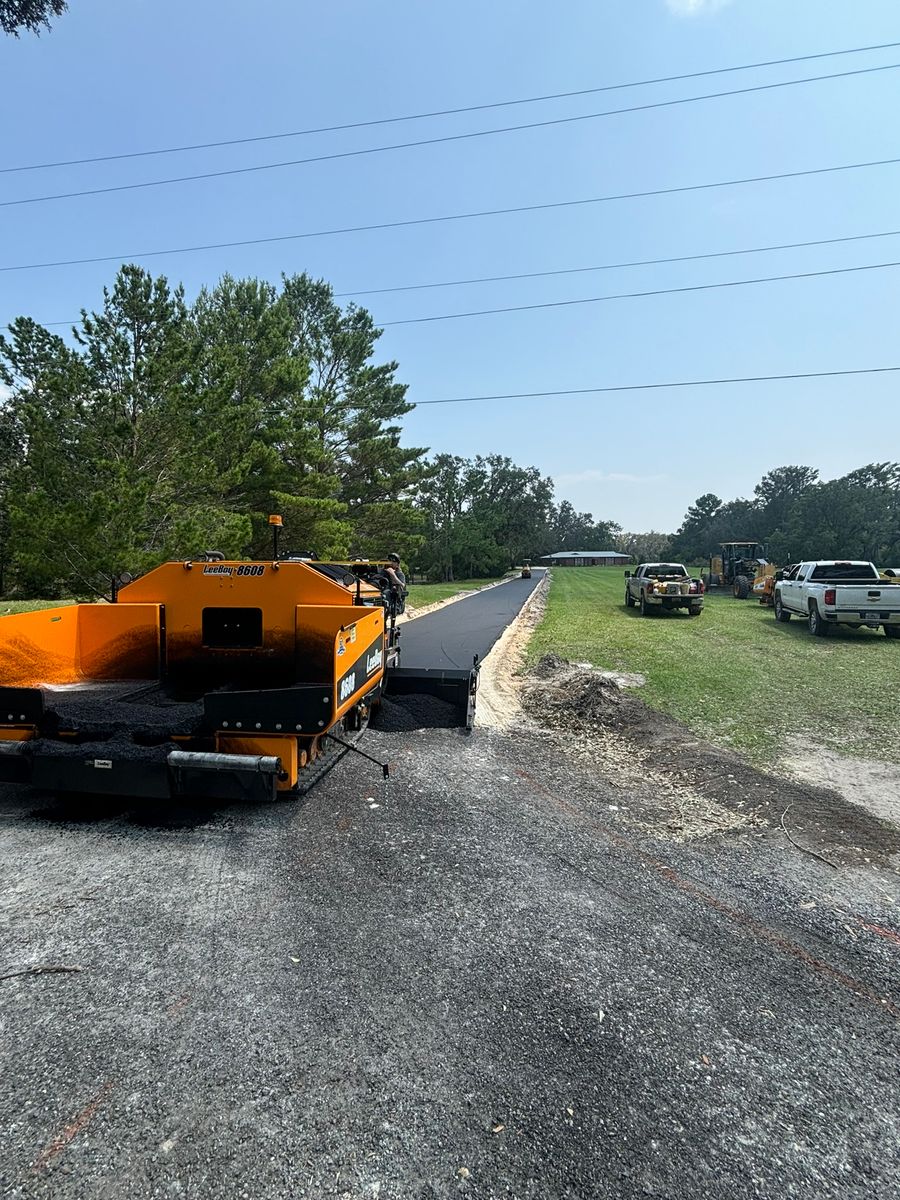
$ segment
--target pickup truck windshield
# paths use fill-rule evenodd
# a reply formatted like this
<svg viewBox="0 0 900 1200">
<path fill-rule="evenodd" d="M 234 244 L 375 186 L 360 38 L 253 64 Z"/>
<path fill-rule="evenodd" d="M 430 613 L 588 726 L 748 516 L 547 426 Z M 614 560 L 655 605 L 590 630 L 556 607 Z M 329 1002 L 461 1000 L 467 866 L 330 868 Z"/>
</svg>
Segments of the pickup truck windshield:
<svg viewBox="0 0 900 1200">
<path fill-rule="evenodd" d="M 835 564 L 821 564 L 815 567 L 809 577 L 810 581 L 821 582 L 864 582 L 879 581 L 880 577 L 872 564 L 837 563 Z"/>
<path fill-rule="evenodd" d="M 664 563 L 662 564 L 655 564 L 647 566 L 645 570 L 645 576 L 656 578 L 664 576 L 674 576 L 685 577 L 687 573 L 683 565 L 679 564 L 674 564 Z"/>
</svg>

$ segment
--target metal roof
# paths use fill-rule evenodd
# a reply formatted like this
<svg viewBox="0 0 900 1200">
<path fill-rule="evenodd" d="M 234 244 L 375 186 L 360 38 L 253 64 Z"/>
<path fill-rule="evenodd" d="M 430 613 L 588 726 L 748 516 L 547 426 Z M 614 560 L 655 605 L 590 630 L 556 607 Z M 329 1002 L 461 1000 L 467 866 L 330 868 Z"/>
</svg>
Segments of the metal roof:
<svg viewBox="0 0 900 1200">
<path fill-rule="evenodd" d="M 620 557 L 627 558 L 631 556 L 624 552 L 614 551 L 561 551 L 553 554 L 542 556 L 542 558 L 556 559 L 563 558 L 573 558 L 584 557 L 599 558 Z"/>
</svg>

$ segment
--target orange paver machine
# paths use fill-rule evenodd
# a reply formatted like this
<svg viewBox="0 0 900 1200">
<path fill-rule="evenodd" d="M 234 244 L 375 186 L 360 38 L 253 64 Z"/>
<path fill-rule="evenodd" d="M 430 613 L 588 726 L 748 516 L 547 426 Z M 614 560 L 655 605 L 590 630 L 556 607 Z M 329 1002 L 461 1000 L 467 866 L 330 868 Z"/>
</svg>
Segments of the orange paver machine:
<svg viewBox="0 0 900 1200">
<path fill-rule="evenodd" d="M 166 563 L 120 588 L 114 603 L 78 604 L 0 618 L 0 780 L 25 782 L 54 791 L 154 797 L 209 796 L 227 799 L 270 799 L 302 793 L 355 744 L 385 692 L 436 695 L 457 707 L 460 725 L 472 728 L 477 672 L 402 670 L 395 598 L 381 562 L 365 561 L 340 563 L 290 557 L 255 562 L 229 561 L 212 551 L 195 559 Z"/>
</svg>

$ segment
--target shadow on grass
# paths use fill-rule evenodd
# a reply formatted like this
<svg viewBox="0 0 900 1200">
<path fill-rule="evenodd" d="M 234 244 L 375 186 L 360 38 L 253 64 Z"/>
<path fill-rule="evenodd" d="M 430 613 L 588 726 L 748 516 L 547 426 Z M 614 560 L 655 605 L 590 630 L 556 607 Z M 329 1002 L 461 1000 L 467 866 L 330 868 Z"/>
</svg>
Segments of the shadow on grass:
<svg viewBox="0 0 900 1200">
<path fill-rule="evenodd" d="M 619 606 L 619 610 L 630 618 L 644 619 L 673 618 L 679 618 L 683 617 L 687 620 L 693 620 L 685 610 L 652 610 L 645 618 L 637 606 L 633 608 L 623 604 Z"/>
<path fill-rule="evenodd" d="M 876 646 L 880 644 L 890 644 L 895 640 L 886 636 L 881 628 L 855 627 L 844 625 L 836 625 L 828 628 L 828 633 L 822 637 L 811 635 L 806 619 L 797 616 L 788 622 L 777 622 L 772 614 L 769 624 L 769 632 L 775 632 L 782 636 L 789 636 L 799 639 L 807 639 L 812 643 L 825 643 L 848 644 Z"/>
</svg>

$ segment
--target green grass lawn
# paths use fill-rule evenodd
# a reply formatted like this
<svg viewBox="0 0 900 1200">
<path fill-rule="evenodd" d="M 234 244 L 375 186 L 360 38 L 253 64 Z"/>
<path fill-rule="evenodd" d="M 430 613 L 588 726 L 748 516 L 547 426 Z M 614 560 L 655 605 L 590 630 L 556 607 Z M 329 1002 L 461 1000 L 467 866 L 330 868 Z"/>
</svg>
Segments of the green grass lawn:
<svg viewBox="0 0 900 1200">
<path fill-rule="evenodd" d="M 407 602 L 411 608 L 420 607 L 443 600 L 456 595 L 461 591 L 474 590 L 487 584 L 497 582 L 496 578 L 458 580 L 451 583 L 436 583 L 414 584 L 409 586 Z"/>
<path fill-rule="evenodd" d="M 569 660 L 644 674 L 647 682 L 637 693 L 651 706 L 677 717 L 698 732 L 764 763 L 776 757 L 790 734 L 799 734 L 845 752 L 900 762 L 900 642 L 887 639 L 881 630 L 841 630 L 824 639 L 813 638 L 797 617 L 786 624 L 776 623 L 772 611 L 750 600 L 737 601 L 728 593 L 707 595 L 704 614 L 692 620 L 679 612 L 644 618 L 624 605 L 623 568 L 582 568 L 554 571 L 545 617 L 529 647 L 531 660 L 552 651 Z"/>
<path fill-rule="evenodd" d="M 74 604 L 76 600 L 26 600 L 20 601 L 0 600 L 0 616 Z"/>
</svg>

